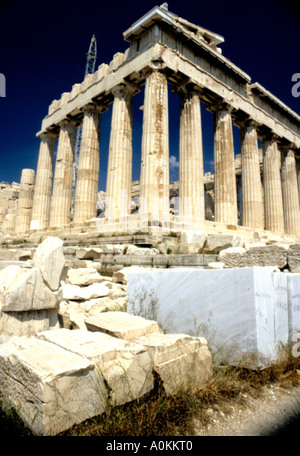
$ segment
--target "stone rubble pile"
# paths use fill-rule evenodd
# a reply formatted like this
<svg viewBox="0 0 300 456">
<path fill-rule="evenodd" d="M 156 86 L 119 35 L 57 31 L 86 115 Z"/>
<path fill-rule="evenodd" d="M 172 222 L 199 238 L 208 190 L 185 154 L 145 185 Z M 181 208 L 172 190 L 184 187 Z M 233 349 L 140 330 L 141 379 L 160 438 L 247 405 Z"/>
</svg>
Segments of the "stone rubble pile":
<svg viewBox="0 0 300 456">
<path fill-rule="evenodd" d="M 59 238 L 49 237 L 40 245 L 33 256 L 31 266 L 9 266 L 0 272 L 0 398 L 14 408 L 25 423 L 35 435 L 55 435 L 91 417 L 104 413 L 107 407 L 121 405 L 143 396 L 154 388 L 156 375 L 160 378 L 167 394 L 174 394 L 180 391 L 201 388 L 206 384 L 212 373 L 212 357 L 205 339 L 184 334 L 164 334 L 156 321 L 126 313 L 126 286 L 127 268 L 110 278 L 101 276 L 95 268 L 66 268 L 63 252 L 63 243 Z"/>
<path fill-rule="evenodd" d="M 12 265 L 5 268 L 0 271 L 0 333 L 9 336 L 29 336 L 39 331 L 46 330 L 59 325 L 58 320 L 58 312 L 60 283 L 65 267 L 65 261 L 62 247 L 64 242 L 57 238 L 47 238 L 38 248 L 33 256 L 32 267 L 22 267 L 18 265 Z"/>
</svg>

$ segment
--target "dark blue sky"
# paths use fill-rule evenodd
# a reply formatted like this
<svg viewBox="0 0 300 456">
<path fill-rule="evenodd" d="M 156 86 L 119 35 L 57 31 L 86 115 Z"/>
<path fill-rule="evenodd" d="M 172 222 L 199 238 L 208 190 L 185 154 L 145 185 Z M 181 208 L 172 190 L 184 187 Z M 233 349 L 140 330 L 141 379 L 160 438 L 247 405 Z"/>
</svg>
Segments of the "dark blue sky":
<svg viewBox="0 0 300 456">
<path fill-rule="evenodd" d="M 6 77 L 6 98 L 0 98 L 0 152 L 1 156 L 0 181 L 19 182 L 23 167 L 36 169 L 40 141 L 36 136 L 47 113 L 49 104 L 55 99 L 59 99 L 62 93 L 70 91 L 73 84 L 82 82 L 86 63 L 86 55 L 93 32 L 97 35 L 98 55 L 96 67 L 102 63 L 109 63 L 116 52 L 124 52 L 129 45 L 123 40 L 123 32 L 155 5 L 160 5 L 164 1 L 138 0 L 95 1 L 55 0 L 44 2 L 12 0 L 0 0 L 0 72 Z M 169 10 L 188 20 L 223 36 L 226 40 L 221 46 L 225 56 L 251 76 L 253 82 L 258 82 L 299 114 L 300 99 L 292 96 L 292 75 L 299 72 L 299 44 L 300 10 L 292 1 L 268 0 L 246 2 L 225 0 L 204 1 L 186 0 L 168 0 Z M 134 156 L 133 179 L 139 179 L 142 112 L 137 108 L 144 103 L 142 92 L 134 100 Z M 105 190 L 106 168 L 111 113 L 111 109 L 102 116 L 100 164 L 100 188 Z M 170 92 L 170 154 L 178 159 L 179 125 L 179 102 L 174 94 Z M 211 114 L 203 109 L 203 135 L 205 171 L 211 171 L 213 129 Z M 236 151 L 239 151 L 239 137 L 235 128 Z M 172 177 L 177 178 L 176 168 Z"/>
</svg>

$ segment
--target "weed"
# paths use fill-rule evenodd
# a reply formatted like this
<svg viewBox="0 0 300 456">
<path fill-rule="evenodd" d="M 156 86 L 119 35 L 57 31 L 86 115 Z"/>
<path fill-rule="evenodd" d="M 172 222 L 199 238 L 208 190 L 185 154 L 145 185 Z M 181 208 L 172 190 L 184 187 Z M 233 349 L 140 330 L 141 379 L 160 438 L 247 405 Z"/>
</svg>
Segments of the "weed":
<svg viewBox="0 0 300 456">
<path fill-rule="evenodd" d="M 259 371 L 219 364 L 214 366 L 213 376 L 205 387 L 192 393 L 184 392 L 171 396 L 166 394 L 160 379 L 156 377 L 155 387 L 152 391 L 141 398 L 121 406 L 111 408 L 101 415 L 88 420 L 65 431 L 62 435 L 83 436 L 180 436 L 193 435 L 193 421 L 195 417 L 200 425 L 205 426 L 211 422 L 210 409 L 217 407 L 226 414 L 230 413 L 230 405 L 235 403 L 242 407 L 246 405 L 245 394 L 254 397 L 259 397 L 262 387 L 271 383 L 275 383 L 280 386 L 289 387 L 299 385 L 300 381 L 297 371 L 300 367 L 300 359 L 290 358 L 286 361 L 263 370 Z"/>
</svg>

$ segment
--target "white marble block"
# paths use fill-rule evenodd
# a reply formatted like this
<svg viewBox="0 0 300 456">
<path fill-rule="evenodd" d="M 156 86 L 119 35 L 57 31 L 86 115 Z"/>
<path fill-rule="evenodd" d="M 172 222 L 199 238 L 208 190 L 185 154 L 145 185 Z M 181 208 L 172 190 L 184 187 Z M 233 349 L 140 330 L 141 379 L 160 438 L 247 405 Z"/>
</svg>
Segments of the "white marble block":
<svg viewBox="0 0 300 456">
<path fill-rule="evenodd" d="M 92 362 L 87 358 L 63 349 L 55 344 L 34 338 L 14 337 L 7 342 L 0 345 L 0 374 L 1 392 L 4 398 L 8 400 L 28 427 L 37 435 L 54 435 L 93 416 L 103 413 L 107 405 L 107 389 L 102 375 Z"/>
<path fill-rule="evenodd" d="M 266 366 L 278 359 L 280 347 L 288 342 L 288 317 L 287 274 L 273 272 L 272 268 L 264 267 L 241 268 L 218 270 L 183 268 L 152 271 L 137 274 L 129 272 L 127 278 L 128 295 L 127 312 L 138 314 L 139 305 L 145 317 L 145 307 L 149 307 L 149 313 L 155 307 L 157 315 L 156 319 L 166 333 L 182 333 L 205 338 L 216 360 L 245 365 L 253 368 Z"/>
<path fill-rule="evenodd" d="M 288 273 L 287 276 L 287 287 L 288 301 L 289 323 L 289 340 L 292 340 L 292 337 L 296 332 L 300 332 L 300 274 Z"/>
</svg>

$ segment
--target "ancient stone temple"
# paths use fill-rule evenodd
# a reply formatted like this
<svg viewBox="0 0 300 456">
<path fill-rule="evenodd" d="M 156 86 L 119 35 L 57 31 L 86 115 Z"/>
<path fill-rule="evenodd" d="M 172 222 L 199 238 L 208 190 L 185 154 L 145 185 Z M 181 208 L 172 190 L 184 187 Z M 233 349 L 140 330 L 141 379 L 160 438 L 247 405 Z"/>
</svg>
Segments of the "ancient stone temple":
<svg viewBox="0 0 300 456">
<path fill-rule="evenodd" d="M 241 195 L 242 211 L 241 226 L 297 236 L 300 227 L 299 194 L 300 177 L 298 156 L 300 145 L 300 117 L 258 83 L 252 83 L 251 77 L 222 55 L 220 46 L 224 40 L 221 36 L 179 17 L 168 10 L 168 4 L 164 4 L 153 8 L 124 32 L 124 39 L 130 44 L 125 53 L 116 53 L 109 65 L 102 63 L 94 74 L 89 74 L 81 84 L 75 84 L 70 92 L 62 94 L 61 99 L 53 101 L 37 135 L 41 141 L 35 182 L 30 229 L 37 230 L 84 222 L 97 216 L 96 208 L 98 187 L 101 126 L 101 115 L 112 103 L 112 114 L 109 153 L 108 159 L 105 217 L 98 226 L 100 231 L 130 231 L 132 226 L 141 231 L 159 227 L 167 232 L 191 230 L 197 232 L 204 230 L 205 210 L 205 184 L 204 180 L 201 117 L 201 104 L 214 115 L 214 222 L 235 227 L 238 223 L 238 202 L 232 124 L 240 128 L 241 146 Z M 175 217 L 170 211 L 168 96 L 168 84 L 180 99 L 179 212 Z M 131 215 L 132 161 L 132 134 L 134 127 L 132 108 L 133 96 L 143 90 L 144 96 L 139 212 Z M 76 128 L 82 124 L 82 140 L 78 168 L 73 218 L 71 216 L 73 166 Z M 259 159 L 258 138 L 262 144 L 262 163 Z M 56 163 L 53 157 L 56 144 L 57 148 Z"/>
</svg>

